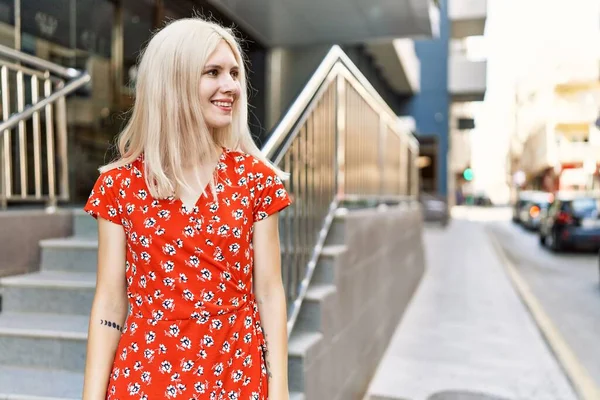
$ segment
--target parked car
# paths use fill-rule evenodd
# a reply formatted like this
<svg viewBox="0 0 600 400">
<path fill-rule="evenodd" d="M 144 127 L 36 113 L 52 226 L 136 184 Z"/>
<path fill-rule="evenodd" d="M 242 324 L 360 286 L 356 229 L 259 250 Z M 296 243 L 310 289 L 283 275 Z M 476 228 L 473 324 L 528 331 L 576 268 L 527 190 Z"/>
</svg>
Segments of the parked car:
<svg viewBox="0 0 600 400">
<path fill-rule="evenodd" d="M 519 216 L 520 222 L 524 228 L 529 230 L 536 231 L 539 229 L 542 217 L 546 213 L 548 208 L 550 204 L 550 199 L 546 197 L 539 199 L 526 202 L 524 206 L 521 209 Z"/>
<path fill-rule="evenodd" d="M 526 191 L 522 191 L 518 194 L 518 198 L 513 205 L 513 215 L 512 220 L 516 223 L 522 223 L 524 214 L 522 214 L 523 210 L 528 204 L 532 202 L 538 204 L 547 203 L 551 203 L 554 197 L 552 193 L 545 192 L 541 191 L 532 191 L 528 190 Z M 527 213 L 530 211 L 526 211 Z"/>
<path fill-rule="evenodd" d="M 550 206 L 542 219 L 539 232 L 540 244 L 546 246 L 555 251 L 559 251 L 566 248 L 587 249 L 600 249 L 600 196 L 585 194 L 558 195 L 555 200 Z"/>
</svg>

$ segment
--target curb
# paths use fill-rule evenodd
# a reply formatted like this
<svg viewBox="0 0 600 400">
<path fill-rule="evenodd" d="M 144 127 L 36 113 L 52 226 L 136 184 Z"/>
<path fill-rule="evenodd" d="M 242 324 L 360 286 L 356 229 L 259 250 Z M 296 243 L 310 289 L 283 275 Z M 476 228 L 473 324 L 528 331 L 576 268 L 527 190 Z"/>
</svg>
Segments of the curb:
<svg viewBox="0 0 600 400">
<path fill-rule="evenodd" d="M 491 243 L 507 273 L 513 285 L 536 324 L 558 363 L 565 373 L 573 388 L 580 399 L 585 400 L 596 400 L 600 399 L 600 389 L 593 380 L 585 368 L 579 361 L 576 356 L 558 330 L 527 283 L 511 260 L 507 256 L 506 251 L 499 242 L 491 228 L 487 227 L 486 231 Z"/>
</svg>

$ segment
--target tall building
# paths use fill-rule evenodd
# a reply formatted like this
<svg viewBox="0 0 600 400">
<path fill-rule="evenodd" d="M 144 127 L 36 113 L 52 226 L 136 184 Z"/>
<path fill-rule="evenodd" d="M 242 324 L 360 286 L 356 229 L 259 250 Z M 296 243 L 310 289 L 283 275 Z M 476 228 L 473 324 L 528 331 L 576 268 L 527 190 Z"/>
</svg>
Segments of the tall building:
<svg viewBox="0 0 600 400">
<path fill-rule="evenodd" d="M 462 173 L 470 165 L 470 142 L 468 138 L 469 131 L 474 128 L 474 116 L 469 103 L 483 100 L 487 86 L 486 79 L 487 62 L 477 51 L 484 33 L 487 16 L 487 0 L 440 0 L 439 5 L 439 31 L 434 39 L 415 40 L 415 49 L 421 63 L 421 92 L 406 100 L 404 111 L 414 117 L 420 144 L 421 156 L 421 190 L 453 204 L 456 181 L 460 186 Z"/>
</svg>

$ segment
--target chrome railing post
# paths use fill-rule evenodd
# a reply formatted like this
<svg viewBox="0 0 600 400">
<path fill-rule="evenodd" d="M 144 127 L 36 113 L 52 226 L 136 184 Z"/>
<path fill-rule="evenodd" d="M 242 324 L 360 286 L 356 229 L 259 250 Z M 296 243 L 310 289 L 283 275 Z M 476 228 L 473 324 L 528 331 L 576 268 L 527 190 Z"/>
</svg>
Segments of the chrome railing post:
<svg viewBox="0 0 600 400">
<path fill-rule="evenodd" d="M 58 162 L 60 168 L 59 173 L 59 196 L 61 200 L 67 200 L 69 197 L 68 163 L 67 120 L 66 98 L 63 96 L 57 100 L 56 107 L 56 115 Z M 48 206 L 56 206 L 56 198 L 54 198 Z"/>
<path fill-rule="evenodd" d="M 21 119 L 18 123 L 18 135 L 19 157 L 20 193 L 23 199 L 27 197 L 28 182 L 27 175 L 27 141 L 25 129 L 25 121 Z M 25 105 L 24 90 L 23 71 L 18 70 L 16 74 L 17 96 L 17 112 L 23 112 Z"/>
<path fill-rule="evenodd" d="M 36 200 L 42 198 L 42 182 L 41 159 L 41 125 L 39 112 L 35 112 L 32 117 L 33 127 L 34 162 L 35 195 Z M 33 75 L 31 79 L 31 85 L 32 103 L 35 104 L 39 101 L 39 81 L 37 76 Z"/>
<path fill-rule="evenodd" d="M 1 132 L 2 136 L 3 148 L 2 156 L 3 160 L 3 207 L 6 208 L 6 203 L 12 194 L 12 171 L 11 136 L 11 129 L 6 129 Z M 10 102 L 9 91 L 10 89 L 8 77 L 9 72 L 7 66 L 1 66 L 0 73 L 2 96 L 2 107 L 3 119 L 4 121 L 8 120 L 10 112 Z"/>
<path fill-rule="evenodd" d="M 388 131 L 387 126 L 384 115 L 380 113 L 379 115 L 378 134 L 378 157 L 377 162 L 380 176 L 379 181 L 379 195 L 381 196 L 386 195 L 388 191 L 386 187 L 386 184 L 390 171 L 388 171 L 389 166 L 386 163 L 386 146 L 390 146 L 387 142 L 388 137 Z"/>
<path fill-rule="evenodd" d="M 347 106 L 346 89 L 346 83 L 344 77 L 339 75 L 336 81 L 336 104 L 335 108 L 336 114 L 336 127 L 335 131 L 336 147 L 335 158 L 337 161 L 335 175 L 336 195 L 338 199 L 343 198 L 345 194 L 346 166 L 345 162 L 346 158 L 346 149 L 345 145 L 346 139 L 346 110 Z"/>
<path fill-rule="evenodd" d="M 55 199 L 56 193 L 55 173 L 54 140 L 54 110 L 53 104 L 47 104 L 45 107 L 46 139 L 48 186 L 48 192 L 49 199 Z M 44 93 L 47 98 L 52 94 L 52 83 L 49 77 L 44 81 Z M 52 202 L 55 200 L 49 200 Z"/>
</svg>

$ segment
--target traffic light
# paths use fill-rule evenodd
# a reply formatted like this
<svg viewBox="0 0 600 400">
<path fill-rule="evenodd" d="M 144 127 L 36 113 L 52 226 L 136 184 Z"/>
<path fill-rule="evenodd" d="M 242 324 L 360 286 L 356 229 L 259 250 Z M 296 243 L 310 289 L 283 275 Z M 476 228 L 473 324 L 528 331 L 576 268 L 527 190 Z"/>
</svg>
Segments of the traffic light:
<svg viewBox="0 0 600 400">
<path fill-rule="evenodd" d="M 473 179 L 473 172 L 471 168 L 466 168 L 463 172 L 463 178 L 467 181 L 472 181 Z"/>
</svg>

